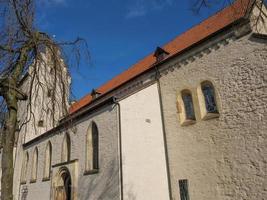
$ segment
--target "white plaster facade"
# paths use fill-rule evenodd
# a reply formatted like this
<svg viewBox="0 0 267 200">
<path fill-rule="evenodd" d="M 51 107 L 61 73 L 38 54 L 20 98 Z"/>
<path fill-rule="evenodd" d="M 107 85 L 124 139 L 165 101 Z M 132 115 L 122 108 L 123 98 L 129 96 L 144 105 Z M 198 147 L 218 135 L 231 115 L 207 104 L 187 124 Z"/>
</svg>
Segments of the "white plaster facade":
<svg viewBox="0 0 267 200">
<path fill-rule="evenodd" d="M 168 200 L 169 198 L 168 183 L 164 143 L 162 122 L 159 98 L 157 84 L 154 84 L 120 101 L 121 111 L 121 122 L 122 164 L 123 188 L 123 194 L 125 199 L 148 200 Z"/>
</svg>

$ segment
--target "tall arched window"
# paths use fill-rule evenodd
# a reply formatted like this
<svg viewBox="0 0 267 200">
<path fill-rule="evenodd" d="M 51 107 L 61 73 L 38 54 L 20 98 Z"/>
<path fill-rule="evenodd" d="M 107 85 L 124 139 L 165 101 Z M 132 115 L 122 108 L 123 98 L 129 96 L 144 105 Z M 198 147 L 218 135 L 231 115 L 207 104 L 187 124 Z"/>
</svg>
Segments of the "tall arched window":
<svg viewBox="0 0 267 200">
<path fill-rule="evenodd" d="M 35 182 L 37 178 L 38 162 L 38 150 L 36 146 L 33 153 L 32 161 L 32 165 L 31 178 L 31 182 Z"/>
<path fill-rule="evenodd" d="M 28 152 L 25 152 L 24 154 L 22 166 L 21 175 L 21 183 L 26 183 L 27 173 L 29 159 L 29 155 Z"/>
<path fill-rule="evenodd" d="M 44 168 L 44 173 L 43 178 L 45 179 L 49 179 L 50 177 L 51 162 L 52 154 L 52 146 L 50 140 L 47 144 L 45 152 Z"/>
<path fill-rule="evenodd" d="M 201 83 L 201 88 L 203 95 L 205 103 L 205 106 L 207 113 L 218 113 L 218 109 L 216 103 L 215 91 L 213 86 L 211 82 L 207 81 Z"/>
<path fill-rule="evenodd" d="M 89 127 L 87 132 L 86 139 L 86 171 L 94 170 L 99 168 L 98 151 L 99 135 L 97 126 L 95 122 L 92 122 Z"/>
<path fill-rule="evenodd" d="M 61 161 L 64 162 L 68 162 L 70 160 L 71 144 L 70 137 L 68 133 L 66 133 L 64 138 L 63 141 L 62 148 L 62 152 Z"/>
<path fill-rule="evenodd" d="M 195 120 L 195 115 L 193 101 L 191 92 L 188 90 L 183 90 L 181 94 L 182 94 L 183 106 L 184 104 L 185 118 L 187 120 Z"/>
</svg>

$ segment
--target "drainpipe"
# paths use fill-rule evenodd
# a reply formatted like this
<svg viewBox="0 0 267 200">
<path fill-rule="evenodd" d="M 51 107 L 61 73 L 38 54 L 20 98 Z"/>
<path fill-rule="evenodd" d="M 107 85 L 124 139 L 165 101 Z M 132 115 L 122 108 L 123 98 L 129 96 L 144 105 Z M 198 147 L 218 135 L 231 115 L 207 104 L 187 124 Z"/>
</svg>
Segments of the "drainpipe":
<svg viewBox="0 0 267 200">
<path fill-rule="evenodd" d="M 168 181 L 169 195 L 170 200 L 172 199 L 172 192 L 170 176 L 169 156 L 168 152 L 167 143 L 166 129 L 165 125 L 165 121 L 163 111 L 163 103 L 162 99 L 161 86 L 159 78 L 160 78 L 160 72 L 159 72 L 157 64 L 154 65 L 155 69 L 155 78 L 158 86 L 158 90 L 160 106 L 161 113 L 162 127 L 164 143 L 165 154 L 167 170 L 167 177 Z"/>
<path fill-rule="evenodd" d="M 120 183 L 121 187 L 120 188 L 121 200 L 123 200 L 123 176 L 122 169 L 123 171 L 122 166 L 122 150 L 121 133 L 121 109 L 120 105 L 117 100 L 117 99 L 114 98 L 114 102 L 118 107 L 118 124 L 119 132 L 118 130 L 119 138 L 118 136 L 119 150 L 119 155 L 120 171 Z"/>
</svg>

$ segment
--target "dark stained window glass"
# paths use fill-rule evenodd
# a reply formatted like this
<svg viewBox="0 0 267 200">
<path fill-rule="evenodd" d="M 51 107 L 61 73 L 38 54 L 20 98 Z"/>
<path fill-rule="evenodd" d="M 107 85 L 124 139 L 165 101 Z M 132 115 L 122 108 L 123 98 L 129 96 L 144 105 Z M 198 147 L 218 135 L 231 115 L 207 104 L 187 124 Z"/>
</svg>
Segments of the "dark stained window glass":
<svg viewBox="0 0 267 200">
<path fill-rule="evenodd" d="M 215 94 L 214 89 L 212 85 L 208 83 L 202 85 L 202 90 L 205 102 L 206 109 L 208 113 L 218 113 L 218 110 L 216 105 Z"/>
<path fill-rule="evenodd" d="M 62 162 L 66 162 L 70 161 L 71 147 L 71 142 L 70 137 L 68 133 L 66 133 L 64 139 L 63 138 L 62 150 L 62 154 L 61 156 Z"/>
<path fill-rule="evenodd" d="M 93 148 L 93 169 L 98 169 L 99 167 L 98 158 L 99 160 L 98 155 L 99 157 L 98 152 L 98 137 L 99 137 L 97 125 L 94 122 L 92 125 L 92 132 Z"/>
<path fill-rule="evenodd" d="M 66 154 L 67 152 L 67 161 L 70 161 L 71 145 L 70 137 L 67 133 L 66 135 L 66 146 L 67 144 L 66 148 L 67 146 L 66 152 L 67 150 Z"/>
<path fill-rule="evenodd" d="M 188 180 L 184 179 L 185 180 L 179 180 L 179 185 L 180 195 L 180 199 L 183 200 L 189 200 L 188 185 Z"/>
<path fill-rule="evenodd" d="M 184 91 L 186 92 L 182 92 L 182 97 L 184 104 L 185 111 L 186 117 L 186 119 L 195 120 L 195 116 L 193 104 L 192 96 L 190 92 Z"/>
</svg>

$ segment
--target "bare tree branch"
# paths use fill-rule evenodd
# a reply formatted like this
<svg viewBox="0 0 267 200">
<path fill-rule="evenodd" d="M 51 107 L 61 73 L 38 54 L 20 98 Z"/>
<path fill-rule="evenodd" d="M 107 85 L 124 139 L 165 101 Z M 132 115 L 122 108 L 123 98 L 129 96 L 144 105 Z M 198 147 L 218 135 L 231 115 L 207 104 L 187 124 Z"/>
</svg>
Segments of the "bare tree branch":
<svg viewBox="0 0 267 200">
<path fill-rule="evenodd" d="M 68 65 L 64 48 L 69 46 L 75 50 L 75 56 L 78 66 L 81 53 L 81 44 L 84 44 L 84 52 L 88 53 L 86 41 L 84 39 L 78 38 L 70 42 L 59 42 L 44 32 L 40 32 L 37 27 L 34 27 L 34 0 L 0 0 L 0 26 L 1 30 L 0 35 L 0 83 L 1 109 L 0 116 L 5 116 L 4 121 L 0 122 L 2 126 L 1 131 L 2 161 L 2 177 L 1 200 L 13 200 L 13 148 L 15 144 L 15 134 L 18 129 L 33 127 L 37 135 L 40 131 L 35 124 L 41 118 L 47 118 L 47 127 L 51 127 L 55 126 L 60 118 L 68 113 L 69 101 L 69 87 L 70 81 L 68 77 L 68 69 L 71 65 Z M 45 96 L 49 93 L 50 97 Z"/>
</svg>

